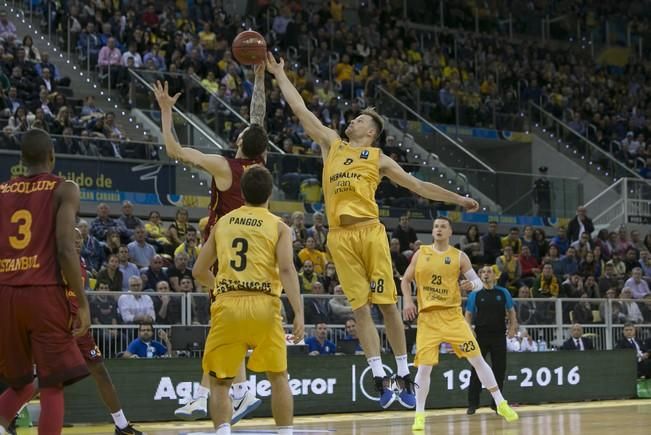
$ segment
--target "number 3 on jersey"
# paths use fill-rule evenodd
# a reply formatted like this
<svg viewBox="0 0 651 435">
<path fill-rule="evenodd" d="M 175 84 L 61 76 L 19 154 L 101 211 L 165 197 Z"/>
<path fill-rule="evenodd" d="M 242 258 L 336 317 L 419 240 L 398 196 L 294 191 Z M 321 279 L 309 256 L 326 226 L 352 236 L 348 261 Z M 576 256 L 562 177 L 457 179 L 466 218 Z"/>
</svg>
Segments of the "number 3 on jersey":
<svg viewBox="0 0 651 435">
<path fill-rule="evenodd" d="M 235 271 L 240 272 L 246 269 L 247 263 L 247 259 L 246 254 L 248 250 L 248 241 L 243 238 L 235 238 L 232 243 L 232 247 L 237 250 L 235 253 L 239 258 L 239 261 L 233 260 L 230 261 L 230 265 Z"/>
<path fill-rule="evenodd" d="M 32 235 L 31 231 L 32 221 L 32 215 L 27 209 L 20 209 L 13 213 L 10 219 L 11 223 L 18 225 L 17 232 L 17 236 L 9 236 L 9 242 L 11 247 L 17 250 L 23 250 L 29 245 Z"/>
</svg>

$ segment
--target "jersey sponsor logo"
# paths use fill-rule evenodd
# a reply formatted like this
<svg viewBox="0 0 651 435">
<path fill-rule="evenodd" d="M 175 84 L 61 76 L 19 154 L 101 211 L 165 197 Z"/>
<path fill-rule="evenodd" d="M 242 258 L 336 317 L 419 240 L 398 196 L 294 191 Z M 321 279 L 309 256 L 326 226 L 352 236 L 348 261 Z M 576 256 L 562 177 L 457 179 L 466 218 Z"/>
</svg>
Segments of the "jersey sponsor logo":
<svg viewBox="0 0 651 435">
<path fill-rule="evenodd" d="M 501 296 L 499 295 L 497 295 L 496 299 L 498 300 L 496 301 L 501 301 Z"/>
<path fill-rule="evenodd" d="M 368 159 L 369 155 L 369 151 L 367 150 L 363 150 L 360 154 L 360 158 L 363 159 Z"/>
<path fill-rule="evenodd" d="M 37 269 L 41 267 L 39 261 L 38 254 L 33 256 L 24 256 L 16 258 L 4 258 L 0 259 L 0 273 L 7 273 L 12 272 L 23 271 L 33 269 Z"/>
<path fill-rule="evenodd" d="M 362 180 L 362 175 L 358 173 L 347 171 L 342 171 L 331 175 L 329 179 L 330 183 L 333 183 L 339 180 L 344 179 Z"/>
<path fill-rule="evenodd" d="M 451 263 L 451 258 L 447 256 L 446 256 L 444 260 L 444 262 L 446 265 L 450 265 Z"/>
<path fill-rule="evenodd" d="M 343 164 L 346 165 L 350 165 L 352 164 L 354 160 L 351 158 L 347 158 L 344 162 Z"/>
<path fill-rule="evenodd" d="M 213 293 L 216 295 L 233 291 L 246 291 L 259 292 L 267 294 L 272 292 L 272 285 L 270 282 L 252 281 L 246 281 L 226 279 L 220 279 Z"/>
</svg>

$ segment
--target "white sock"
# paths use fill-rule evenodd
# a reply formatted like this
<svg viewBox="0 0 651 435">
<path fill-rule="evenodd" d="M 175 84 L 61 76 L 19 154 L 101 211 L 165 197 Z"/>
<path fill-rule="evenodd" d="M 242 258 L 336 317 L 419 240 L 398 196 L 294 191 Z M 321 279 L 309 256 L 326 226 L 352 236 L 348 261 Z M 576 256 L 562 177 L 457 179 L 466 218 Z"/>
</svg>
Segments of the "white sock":
<svg viewBox="0 0 651 435">
<path fill-rule="evenodd" d="M 0 435 L 5 435 L 6 433 L 5 429 L 0 425 Z"/>
<path fill-rule="evenodd" d="M 244 382 L 238 383 L 232 385 L 232 398 L 236 400 L 241 400 L 245 396 L 248 391 L 248 383 L 249 382 L 245 381 Z"/>
<path fill-rule="evenodd" d="M 119 410 L 119 411 L 115 413 L 111 413 L 111 415 L 115 424 L 119 429 L 123 429 L 127 427 L 128 425 L 128 421 L 125 416 L 123 412 L 123 410 Z"/>
<path fill-rule="evenodd" d="M 397 366 L 397 372 L 398 376 L 402 377 L 406 376 L 410 374 L 408 366 L 407 354 L 403 355 L 396 355 L 395 358 Z"/>
<path fill-rule="evenodd" d="M 469 358 L 468 360 L 475 369 L 478 377 L 483 385 L 489 390 L 497 407 L 501 402 L 505 401 L 497 385 L 497 382 L 491 368 L 482 356 L 476 356 L 478 357 Z M 491 391 L 491 389 L 495 389 L 495 391 Z"/>
<path fill-rule="evenodd" d="M 377 356 L 379 357 L 372 357 L 367 359 L 367 361 L 372 370 L 374 378 L 375 377 L 380 377 L 384 378 L 386 375 L 382 362 L 381 357 Z"/>
<path fill-rule="evenodd" d="M 217 428 L 216 435 L 231 435 L 231 428 L 230 424 L 226 423 L 222 424 Z"/>
<path fill-rule="evenodd" d="M 424 412 L 427 398 L 430 387 L 430 382 L 431 372 L 433 367 L 426 365 L 419 366 L 414 382 L 418 386 L 415 387 L 416 399 L 416 412 Z"/>
<path fill-rule="evenodd" d="M 197 400 L 201 398 L 206 398 L 206 400 L 209 396 L 210 390 L 202 385 L 198 385 L 195 390 L 194 399 L 195 400 Z"/>
<path fill-rule="evenodd" d="M 278 435 L 293 435 L 293 427 L 291 426 L 287 426 L 283 427 L 278 427 Z"/>
</svg>

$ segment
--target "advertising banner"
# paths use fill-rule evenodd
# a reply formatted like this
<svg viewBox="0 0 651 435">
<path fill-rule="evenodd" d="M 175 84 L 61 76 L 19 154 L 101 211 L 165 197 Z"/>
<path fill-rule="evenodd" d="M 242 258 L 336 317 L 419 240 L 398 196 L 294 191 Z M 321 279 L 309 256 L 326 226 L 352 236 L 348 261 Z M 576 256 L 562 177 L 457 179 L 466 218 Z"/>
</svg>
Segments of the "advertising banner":
<svg viewBox="0 0 651 435">
<path fill-rule="evenodd" d="M 531 404 L 636 397 L 636 365 L 632 350 L 614 351 L 519 353 L 508 353 L 504 394 L 511 403 Z M 373 383 L 373 377 L 364 356 L 289 356 L 290 387 L 294 395 L 296 415 L 380 411 Z M 151 421 L 174 420 L 173 410 L 189 401 L 201 377 L 200 359 L 131 359 L 127 360 L 108 360 L 106 363 L 125 410 L 132 421 Z M 463 407 L 467 405 L 467 390 L 470 379 L 470 365 L 452 355 L 441 355 L 441 363 L 434 369 L 427 408 Z M 102 422 L 110 420 L 110 416 L 100 400 L 92 380 L 89 378 L 66 389 L 66 422 Z M 254 416 L 271 416 L 270 401 L 271 387 L 264 375 L 248 372 L 250 384 L 263 403 Z M 385 356 L 386 369 L 390 374 L 395 364 L 392 356 Z M 390 409 L 402 409 L 397 400 Z M 482 396 L 487 405 L 489 394 L 484 392 Z"/>
<path fill-rule="evenodd" d="M 171 205 L 175 201 L 176 179 L 174 166 L 168 164 L 124 162 L 114 160 L 108 161 L 98 159 L 59 157 L 56 159 L 54 173 L 65 178 L 76 182 L 81 187 L 81 201 L 104 202 L 118 202 L 128 199 L 136 203 L 141 203 L 160 205 Z M 20 163 L 18 154 L 3 154 L 0 160 L 0 173 L 5 174 L 3 178 L 20 176 L 24 174 L 25 168 Z"/>
</svg>

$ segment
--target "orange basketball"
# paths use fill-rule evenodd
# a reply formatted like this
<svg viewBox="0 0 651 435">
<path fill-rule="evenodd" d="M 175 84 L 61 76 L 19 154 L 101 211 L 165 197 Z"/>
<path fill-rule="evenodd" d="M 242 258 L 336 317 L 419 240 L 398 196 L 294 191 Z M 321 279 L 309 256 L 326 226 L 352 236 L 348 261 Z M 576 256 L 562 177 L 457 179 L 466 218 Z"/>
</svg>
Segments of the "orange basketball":
<svg viewBox="0 0 651 435">
<path fill-rule="evenodd" d="M 267 50 L 266 41 L 262 35 L 255 31 L 249 30 L 239 33 L 233 41 L 232 48 L 232 52 L 235 58 L 240 64 L 249 65 L 259 64 L 265 61 Z"/>
</svg>

